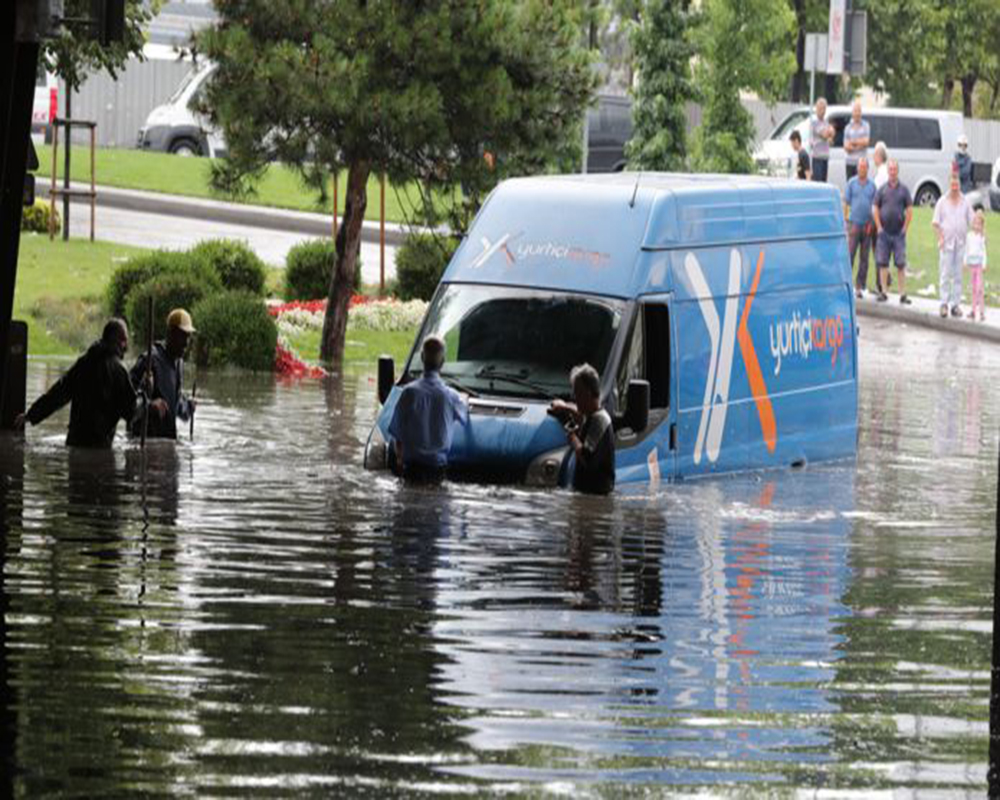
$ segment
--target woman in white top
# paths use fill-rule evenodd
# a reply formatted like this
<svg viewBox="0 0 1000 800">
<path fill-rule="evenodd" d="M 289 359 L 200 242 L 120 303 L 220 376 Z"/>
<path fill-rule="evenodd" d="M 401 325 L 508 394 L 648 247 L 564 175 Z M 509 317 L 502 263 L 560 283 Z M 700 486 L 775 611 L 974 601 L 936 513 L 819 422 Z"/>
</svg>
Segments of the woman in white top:
<svg viewBox="0 0 1000 800">
<path fill-rule="evenodd" d="M 887 163 L 888 159 L 887 148 L 884 142 L 880 141 L 875 146 L 873 154 L 873 158 L 876 168 L 873 180 L 876 191 L 888 182 L 888 172 Z"/>
</svg>

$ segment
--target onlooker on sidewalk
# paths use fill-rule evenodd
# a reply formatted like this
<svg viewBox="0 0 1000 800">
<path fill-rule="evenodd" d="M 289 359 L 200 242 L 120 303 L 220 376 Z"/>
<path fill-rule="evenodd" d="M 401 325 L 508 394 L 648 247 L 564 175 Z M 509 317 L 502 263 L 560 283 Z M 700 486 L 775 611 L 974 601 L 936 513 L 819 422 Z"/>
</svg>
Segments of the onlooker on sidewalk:
<svg viewBox="0 0 1000 800">
<path fill-rule="evenodd" d="M 809 155 L 803 147 L 800 134 L 797 130 L 793 130 L 789 137 L 793 150 L 796 154 L 795 159 L 795 168 L 797 180 L 811 180 L 811 165 Z"/>
<path fill-rule="evenodd" d="M 974 319 L 978 308 L 980 322 L 985 320 L 984 286 L 983 277 L 987 264 L 987 257 L 984 212 L 980 209 L 975 212 L 971 231 L 967 234 L 966 245 L 965 262 L 970 271 L 972 292 L 972 308 L 968 315 L 969 319 Z"/>
<path fill-rule="evenodd" d="M 825 183 L 827 179 L 830 144 L 834 137 L 834 129 L 825 119 L 827 104 L 825 98 L 818 98 L 815 107 L 815 113 L 810 119 L 810 151 L 812 162 L 812 180 Z"/>
<path fill-rule="evenodd" d="M 879 141 L 875 146 L 873 150 L 873 155 L 874 173 L 873 180 L 876 190 L 881 189 L 888 181 L 888 171 L 887 164 L 888 158 L 887 147 L 883 141 Z"/>
<path fill-rule="evenodd" d="M 957 170 L 952 170 L 949 193 L 939 199 L 935 207 L 932 224 L 936 232 L 939 252 L 939 277 L 941 304 L 940 311 L 941 317 L 947 317 L 950 304 L 952 316 L 961 317 L 961 300 L 963 284 L 962 267 L 967 233 L 973 217 L 972 209 L 960 190 L 960 180 Z"/>
<path fill-rule="evenodd" d="M 880 290 L 878 296 L 878 301 L 883 302 L 888 299 L 884 288 L 888 286 L 890 254 L 897 269 L 900 288 L 900 303 L 906 305 L 913 303 L 906 294 L 905 281 L 906 253 L 906 235 L 912 220 L 912 197 L 908 188 L 898 180 L 899 166 L 895 159 L 889 159 L 888 164 L 889 181 L 876 192 L 872 213 L 877 231 L 876 252 L 875 260 L 879 273 Z"/>
<path fill-rule="evenodd" d="M 856 296 L 861 299 L 867 287 L 867 278 L 870 260 L 870 251 L 874 242 L 874 222 L 872 214 L 872 207 L 876 191 L 874 184 L 868 177 L 868 166 L 867 159 L 863 157 L 858 161 L 858 174 L 847 183 L 844 199 L 844 208 L 849 227 L 849 248 L 851 263 L 853 268 L 856 253 L 860 247 L 860 254 L 855 281 Z"/>
<path fill-rule="evenodd" d="M 852 107 L 852 121 L 844 128 L 844 144 L 847 181 L 857 175 L 859 159 L 866 156 L 870 138 L 870 125 L 862 119 L 862 108 L 860 100 L 855 100 Z"/>
<path fill-rule="evenodd" d="M 957 149 L 954 160 L 958 172 L 960 183 L 960 188 L 963 195 L 972 192 L 975 187 L 973 176 L 974 167 L 972 158 L 968 153 L 968 141 L 967 136 L 963 133 L 957 139 Z"/>
</svg>

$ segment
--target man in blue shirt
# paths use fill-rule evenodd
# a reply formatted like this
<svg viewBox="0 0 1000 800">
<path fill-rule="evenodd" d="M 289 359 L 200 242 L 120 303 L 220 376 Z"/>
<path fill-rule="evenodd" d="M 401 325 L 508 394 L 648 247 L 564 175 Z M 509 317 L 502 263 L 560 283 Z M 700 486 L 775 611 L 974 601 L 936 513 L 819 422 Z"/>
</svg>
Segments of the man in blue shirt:
<svg viewBox="0 0 1000 800">
<path fill-rule="evenodd" d="M 394 441 L 397 468 L 405 479 L 418 482 L 438 483 L 445 477 L 455 423 L 466 425 L 468 421 L 468 407 L 458 393 L 443 382 L 439 373 L 445 361 L 445 344 L 439 337 L 431 336 L 424 339 L 421 352 L 424 374 L 403 389 L 395 408 L 388 430 Z"/>
<path fill-rule="evenodd" d="M 876 191 L 873 181 L 868 179 L 868 160 L 862 156 L 857 163 L 857 175 L 851 178 L 847 184 L 844 197 L 844 211 L 849 227 L 849 248 L 852 270 L 855 258 L 860 245 L 860 251 L 855 282 L 856 296 L 861 299 L 867 287 L 867 278 L 870 261 L 870 252 L 873 248 L 875 231 L 872 207 Z"/>
</svg>

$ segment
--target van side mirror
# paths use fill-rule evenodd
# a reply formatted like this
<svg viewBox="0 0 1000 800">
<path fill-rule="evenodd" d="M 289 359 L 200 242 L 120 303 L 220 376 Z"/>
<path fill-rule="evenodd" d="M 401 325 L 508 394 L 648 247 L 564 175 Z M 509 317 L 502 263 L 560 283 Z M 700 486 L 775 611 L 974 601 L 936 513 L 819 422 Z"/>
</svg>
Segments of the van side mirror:
<svg viewBox="0 0 1000 800">
<path fill-rule="evenodd" d="M 646 429 L 648 425 L 650 405 L 650 384 L 647 380 L 633 379 L 628 382 L 626 406 L 627 405 L 625 424 L 633 431 L 638 433 Z"/>
<path fill-rule="evenodd" d="M 394 371 L 394 359 L 389 356 L 383 355 L 378 358 L 378 383 L 377 387 L 379 402 L 384 404 L 395 382 Z"/>
</svg>

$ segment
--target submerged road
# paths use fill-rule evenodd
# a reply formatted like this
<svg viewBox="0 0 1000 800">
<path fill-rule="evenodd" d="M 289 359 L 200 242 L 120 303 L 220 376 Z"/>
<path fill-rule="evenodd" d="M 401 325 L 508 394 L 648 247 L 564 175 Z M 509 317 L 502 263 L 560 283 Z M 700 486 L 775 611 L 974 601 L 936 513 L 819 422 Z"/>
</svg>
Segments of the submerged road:
<svg viewBox="0 0 1000 800">
<path fill-rule="evenodd" d="M 293 382 L 246 374 L 200 374 L 197 440 L 151 444 L 145 456 L 123 439 L 108 453 L 70 453 L 62 446 L 66 414 L 28 431 L 24 441 L 0 433 L 0 552 L 7 606 L 5 716 L 16 733 L 14 795 L 275 794 L 409 796 L 546 795 L 597 797 L 730 793 L 798 797 L 981 797 L 986 779 L 1000 349 L 978 340 L 870 319 L 860 333 L 859 451 L 856 460 L 682 483 L 601 498 L 506 487 L 449 484 L 439 490 L 402 487 L 388 475 L 363 471 L 362 450 L 377 408 L 371 375 Z M 28 397 L 51 385 L 66 363 L 31 362 Z"/>
</svg>

